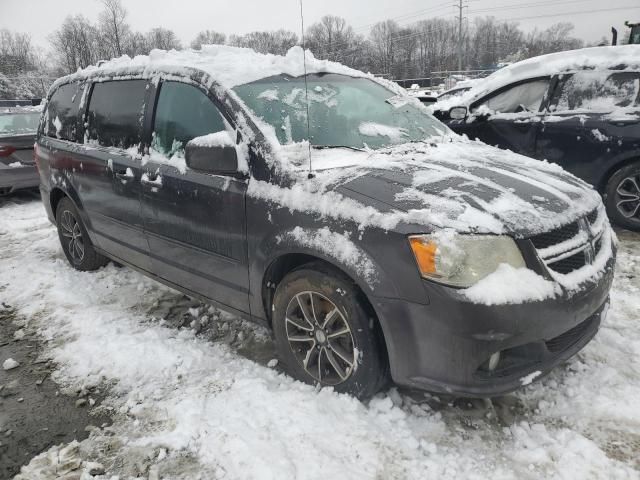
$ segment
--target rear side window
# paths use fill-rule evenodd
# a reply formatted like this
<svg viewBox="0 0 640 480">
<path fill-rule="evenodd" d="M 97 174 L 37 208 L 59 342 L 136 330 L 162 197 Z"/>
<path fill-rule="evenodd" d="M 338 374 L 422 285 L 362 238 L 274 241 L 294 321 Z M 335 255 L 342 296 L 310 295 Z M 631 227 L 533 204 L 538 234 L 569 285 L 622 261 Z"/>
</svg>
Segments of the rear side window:
<svg viewBox="0 0 640 480">
<path fill-rule="evenodd" d="M 85 135 L 85 143 L 96 144 L 105 147 L 113 147 L 125 149 L 138 145 L 141 141 L 146 89 L 146 80 L 123 80 L 121 81 L 111 81 L 94 84 L 88 109 L 87 128 Z"/>
<path fill-rule="evenodd" d="M 82 95 L 81 85 L 77 83 L 73 83 L 60 86 L 54 93 L 47 104 L 47 109 L 45 115 L 45 121 L 43 126 L 45 135 L 52 138 L 56 138 L 71 141 L 76 141 L 76 136 L 78 124 L 78 110 Z"/>
<path fill-rule="evenodd" d="M 491 97 L 472 110 L 475 111 L 484 107 L 492 112 L 501 113 L 538 112 L 545 94 L 549 85 L 549 79 L 539 79 L 516 85 L 509 88 Z"/>
<path fill-rule="evenodd" d="M 617 72 L 612 74 L 606 71 L 586 71 L 576 73 L 564 82 L 554 96 L 551 107 L 551 111 L 584 110 L 598 112 L 609 112 L 617 108 L 636 107 L 640 106 L 640 72 Z"/>
<path fill-rule="evenodd" d="M 194 138 L 225 130 L 225 123 L 223 117 L 215 105 L 204 93 L 194 86 L 177 82 L 167 81 L 162 84 L 155 114 L 153 141 L 153 148 L 167 156 L 182 155 L 186 144 Z"/>
</svg>

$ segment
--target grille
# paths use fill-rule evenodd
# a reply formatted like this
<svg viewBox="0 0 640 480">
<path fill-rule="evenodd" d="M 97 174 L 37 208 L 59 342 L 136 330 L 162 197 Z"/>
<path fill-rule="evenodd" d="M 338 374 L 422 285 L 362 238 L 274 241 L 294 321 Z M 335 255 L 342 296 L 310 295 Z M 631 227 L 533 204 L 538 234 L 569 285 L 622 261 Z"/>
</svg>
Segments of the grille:
<svg viewBox="0 0 640 480">
<path fill-rule="evenodd" d="M 545 233 L 530 237 L 530 240 L 538 251 L 560 244 L 577 236 L 581 230 L 580 221 L 576 221 Z M 581 250 L 568 257 L 556 261 L 548 256 L 542 259 L 550 270 L 562 274 L 568 274 L 585 266 L 589 260 L 586 249 L 590 248 L 589 244 L 585 243 L 584 250 Z M 598 218 L 599 212 L 595 209 L 587 214 L 586 219 L 590 226 L 594 225 Z M 600 250 L 602 241 L 600 237 L 595 243 L 594 247 L 596 255 Z"/>
<path fill-rule="evenodd" d="M 596 318 L 596 315 L 584 321 L 573 328 L 554 338 L 545 342 L 547 349 L 552 353 L 560 352 L 568 348 L 577 342 L 585 333 L 585 332 Z"/>
</svg>

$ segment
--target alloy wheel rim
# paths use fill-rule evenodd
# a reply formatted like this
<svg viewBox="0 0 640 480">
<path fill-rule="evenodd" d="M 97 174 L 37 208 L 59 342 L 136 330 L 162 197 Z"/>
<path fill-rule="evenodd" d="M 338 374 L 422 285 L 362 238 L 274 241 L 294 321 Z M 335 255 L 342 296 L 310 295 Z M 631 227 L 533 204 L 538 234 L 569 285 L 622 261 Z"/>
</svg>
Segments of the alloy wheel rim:
<svg viewBox="0 0 640 480">
<path fill-rule="evenodd" d="M 356 355 L 357 351 L 351 330 L 345 317 L 334 303 L 325 296 L 317 292 L 305 291 L 297 294 L 290 300 L 286 312 L 286 333 L 290 348 L 297 360 L 304 370 L 318 382 L 324 385 L 337 385 L 348 380 L 355 370 L 357 360 Z"/>
<path fill-rule="evenodd" d="M 640 222 L 640 174 L 624 178 L 618 185 L 616 192 L 616 207 L 622 216 L 630 220 Z"/>
<path fill-rule="evenodd" d="M 82 232 L 79 223 L 71 212 L 66 209 L 61 216 L 61 233 L 66 242 L 66 249 L 75 263 L 81 263 L 85 254 L 85 247 Z"/>
</svg>

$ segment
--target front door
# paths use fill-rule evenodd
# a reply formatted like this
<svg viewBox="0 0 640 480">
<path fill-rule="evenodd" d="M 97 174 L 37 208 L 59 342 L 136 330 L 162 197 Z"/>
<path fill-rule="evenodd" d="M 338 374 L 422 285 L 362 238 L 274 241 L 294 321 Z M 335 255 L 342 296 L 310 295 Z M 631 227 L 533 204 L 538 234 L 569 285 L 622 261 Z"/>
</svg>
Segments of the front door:
<svg viewBox="0 0 640 480">
<path fill-rule="evenodd" d="M 163 81 L 160 86 L 153 124 L 153 140 L 151 145 L 149 161 L 144 164 L 142 183 L 142 207 L 154 273 L 170 282 L 237 310 L 248 312 L 248 264 L 247 257 L 245 207 L 246 180 L 194 171 L 185 166 L 184 147 L 191 139 L 231 128 L 214 102 L 199 87 L 174 81 Z"/>
<path fill-rule="evenodd" d="M 560 81 L 553 94 L 539 134 L 536 157 L 557 163 L 570 172 L 599 188 L 606 175 L 619 160 L 638 148 L 637 141 L 637 134 L 640 123 L 640 72 L 613 72 L 609 74 L 598 71 L 587 70 L 567 76 Z"/>
<path fill-rule="evenodd" d="M 534 156 L 541 117 L 539 112 L 544 96 L 548 89 L 550 79 L 540 78 L 508 86 L 493 93 L 471 106 L 470 118 L 453 128 L 457 133 L 465 133 L 471 138 L 477 138 L 490 145 L 509 150 L 528 156 Z"/>
</svg>

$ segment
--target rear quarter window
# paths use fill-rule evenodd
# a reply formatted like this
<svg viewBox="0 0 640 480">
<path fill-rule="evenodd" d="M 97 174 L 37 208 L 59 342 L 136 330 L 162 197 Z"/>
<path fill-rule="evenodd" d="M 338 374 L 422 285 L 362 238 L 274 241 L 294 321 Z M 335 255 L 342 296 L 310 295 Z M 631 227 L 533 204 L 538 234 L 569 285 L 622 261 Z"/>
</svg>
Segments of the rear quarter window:
<svg viewBox="0 0 640 480">
<path fill-rule="evenodd" d="M 115 80 L 106 82 L 94 83 L 87 113 L 87 128 L 85 134 L 85 143 L 99 145 L 105 147 L 113 147 L 127 149 L 140 143 L 142 135 L 142 128 L 145 110 L 146 80 Z"/>
<path fill-rule="evenodd" d="M 71 141 L 76 141 L 78 128 L 78 112 L 82 94 L 82 86 L 78 83 L 71 83 L 60 86 L 52 95 L 47 105 L 47 109 L 44 116 L 43 133 L 48 137 Z"/>
<path fill-rule="evenodd" d="M 640 106 L 640 72 L 620 72 L 612 73 L 608 71 L 586 71 L 574 74 L 561 84 L 552 101 L 550 109 L 556 111 L 582 110 L 607 113 L 616 109 Z"/>
</svg>

